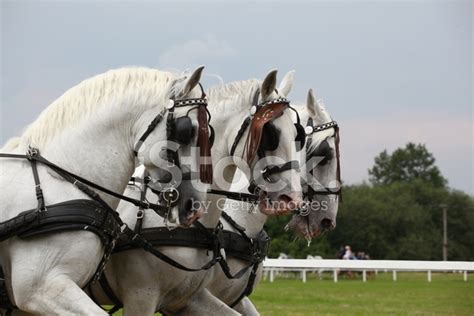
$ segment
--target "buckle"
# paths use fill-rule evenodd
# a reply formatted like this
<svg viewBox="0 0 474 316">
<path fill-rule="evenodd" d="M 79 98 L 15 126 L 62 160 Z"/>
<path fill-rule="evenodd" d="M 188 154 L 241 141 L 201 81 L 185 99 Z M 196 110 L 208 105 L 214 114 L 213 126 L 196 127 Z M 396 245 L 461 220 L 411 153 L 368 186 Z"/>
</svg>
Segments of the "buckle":
<svg viewBox="0 0 474 316">
<path fill-rule="evenodd" d="M 167 202 L 168 205 L 170 205 L 176 202 L 179 198 L 179 191 L 175 188 L 173 187 L 169 187 L 162 191 L 162 195 L 163 199 Z"/>
<path fill-rule="evenodd" d="M 270 178 L 271 174 L 269 170 L 269 166 L 266 166 L 265 168 L 261 170 L 261 173 L 264 180 L 268 182 L 273 183 L 273 180 Z"/>
<path fill-rule="evenodd" d="M 32 160 L 35 157 L 39 155 L 39 150 L 36 148 L 30 146 L 32 145 L 28 145 L 28 148 L 26 154 L 28 160 Z"/>
</svg>

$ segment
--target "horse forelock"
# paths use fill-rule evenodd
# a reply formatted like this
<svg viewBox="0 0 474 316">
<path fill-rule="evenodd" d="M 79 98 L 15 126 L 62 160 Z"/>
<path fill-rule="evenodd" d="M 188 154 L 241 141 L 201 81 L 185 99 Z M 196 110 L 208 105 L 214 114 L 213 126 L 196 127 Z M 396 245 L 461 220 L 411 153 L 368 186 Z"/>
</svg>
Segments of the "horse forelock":
<svg viewBox="0 0 474 316">
<path fill-rule="evenodd" d="M 180 75 L 149 68 L 137 67 L 127 67 L 108 71 L 85 80 L 68 90 L 45 109 L 36 120 L 27 127 L 21 137 L 21 146 L 31 145 L 41 149 L 66 128 L 73 127 L 105 106 L 137 106 L 145 108 L 167 104 L 163 102 L 174 92 L 172 88 L 173 83 Z"/>
</svg>

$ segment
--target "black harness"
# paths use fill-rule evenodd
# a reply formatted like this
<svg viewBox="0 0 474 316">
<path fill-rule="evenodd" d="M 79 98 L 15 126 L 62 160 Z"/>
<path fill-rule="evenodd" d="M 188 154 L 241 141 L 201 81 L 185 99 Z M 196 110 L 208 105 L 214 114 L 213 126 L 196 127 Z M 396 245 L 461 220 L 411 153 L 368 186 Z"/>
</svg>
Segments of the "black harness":
<svg viewBox="0 0 474 316">
<path fill-rule="evenodd" d="M 213 229 L 206 228 L 199 222 L 195 222 L 191 228 L 182 228 L 178 227 L 171 230 L 167 227 L 141 228 L 145 214 L 144 210 L 139 208 L 137 212 L 137 221 L 133 233 L 128 227 L 124 228 L 129 231 L 120 234 L 114 253 L 141 248 L 174 267 L 185 271 L 192 272 L 207 270 L 219 263 L 225 275 L 230 279 L 241 278 L 250 268 L 251 270 L 246 288 L 236 301 L 229 306 L 234 307 L 243 297 L 251 294 L 254 284 L 258 267 L 268 253 L 270 243 L 270 239 L 265 231 L 261 231 L 256 238 L 251 238 L 246 235 L 245 229 L 239 225 L 224 211 L 221 216 L 239 233 L 224 231 L 221 222 Z M 161 246 L 190 247 L 210 250 L 213 254 L 212 258 L 206 263 L 200 267 L 192 268 L 183 265 L 165 254 L 156 248 Z M 107 311 L 110 315 L 124 306 L 114 293 L 104 273 L 98 281 L 104 292 L 114 304 L 113 308 Z M 227 255 L 246 261 L 250 263 L 233 275 L 229 267 L 222 255 L 222 248 Z M 143 179 L 135 177 L 131 179 L 131 185 L 141 184 L 141 200 L 145 199 L 149 179 L 146 175 Z M 96 301 L 91 287 L 88 287 L 89 293 L 93 300 Z"/>
<path fill-rule="evenodd" d="M 201 90 L 201 98 L 192 98 L 180 100 L 175 100 L 171 97 L 169 105 L 155 117 L 144 132 L 135 146 L 134 151 L 135 157 L 137 157 L 139 150 L 147 138 L 164 118 L 167 112 L 166 125 L 166 130 L 168 143 L 173 141 L 183 145 L 189 145 L 195 133 L 189 114 L 192 110 L 199 110 L 204 109 L 208 117 L 207 122 L 210 130 L 209 143 L 212 145 L 214 138 L 214 130 L 210 124 L 211 116 L 207 108 L 207 100 L 202 84 L 198 83 Z M 180 184 L 173 181 L 171 173 L 167 172 L 167 176 L 162 179 L 157 179 L 154 183 L 155 188 L 154 191 L 159 195 L 159 200 L 163 202 L 166 210 L 163 214 L 159 214 L 167 220 L 171 211 L 171 207 L 178 203 L 180 195 L 178 189 Z M 172 166 L 181 167 L 178 150 L 172 150 L 169 145 L 165 148 L 167 161 Z M 182 180 L 190 180 L 203 178 L 200 173 L 188 171 L 189 172 L 182 172 Z M 192 107 L 184 117 L 175 118 L 175 109 L 181 107 Z M 150 177 L 147 182 L 151 182 Z"/>
<path fill-rule="evenodd" d="M 27 159 L 31 164 L 35 185 L 37 207 L 23 212 L 11 219 L 0 223 L 0 241 L 16 236 L 23 238 L 33 237 L 41 234 L 74 230 L 86 230 L 98 234 L 105 246 L 104 254 L 94 276 L 88 283 L 95 282 L 102 273 L 118 238 L 123 223 L 115 210 L 111 209 L 103 199 L 94 191 L 88 187 L 91 182 L 61 168 L 42 157 L 37 149 L 29 148 L 27 155 L 9 154 L 0 154 L 0 158 Z M 37 167 L 38 162 L 47 166 L 67 181 L 71 183 L 92 199 L 91 200 L 81 199 L 67 201 L 47 206 L 45 204 Z M 0 306 L 11 310 L 13 305 L 10 300 L 2 299 L 5 304 Z M 4 298 L 9 297 L 3 287 L 0 292 L 5 292 Z M 94 184 L 96 188 L 106 189 Z"/>
<path fill-rule="evenodd" d="M 153 248 L 139 238 L 137 234 L 126 226 L 120 218 L 119 214 L 108 205 L 93 189 L 101 191 L 116 198 L 132 203 L 141 210 L 151 209 L 161 216 L 167 218 L 171 204 L 170 202 L 177 190 L 169 190 L 173 196 L 164 193 L 163 196 L 166 202 L 166 206 L 149 202 L 145 199 L 137 200 L 112 191 L 60 167 L 41 156 L 38 149 L 30 147 L 25 155 L 19 154 L 0 153 L 0 158 L 25 159 L 29 161 L 31 165 L 34 179 L 37 204 L 35 209 L 25 211 L 11 219 L 0 223 L 0 241 L 16 236 L 23 238 L 31 237 L 47 233 L 77 230 L 87 230 L 99 235 L 105 246 L 104 254 L 93 278 L 87 283 L 86 288 L 99 279 L 112 252 L 120 236 L 126 236 L 130 239 L 136 240 L 137 246 L 141 244 L 144 249 Z M 72 200 L 46 206 L 37 168 L 37 163 L 41 163 L 55 172 L 65 180 L 72 184 L 88 196 L 91 200 L 82 199 Z M 135 156 L 138 152 L 144 142 L 162 120 L 166 109 L 157 115 L 149 125 L 134 148 Z M 203 91 L 203 98 L 195 99 L 173 100 L 173 104 L 167 108 L 172 113 L 175 107 L 188 106 L 206 106 L 207 102 Z M 3 286 L 0 289 L 0 306 L 10 310 L 13 306 L 8 298 L 7 289 Z M 4 286 L 3 270 L 0 277 L 0 285 Z M 169 124 L 175 123 L 169 120 Z M 171 200 L 166 200 L 167 196 Z"/>
</svg>

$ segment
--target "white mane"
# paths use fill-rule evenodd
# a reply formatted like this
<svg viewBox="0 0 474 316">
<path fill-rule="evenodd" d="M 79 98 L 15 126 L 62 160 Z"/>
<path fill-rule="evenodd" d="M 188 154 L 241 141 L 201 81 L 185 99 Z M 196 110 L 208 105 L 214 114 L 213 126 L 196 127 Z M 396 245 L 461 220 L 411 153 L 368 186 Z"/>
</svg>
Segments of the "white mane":
<svg viewBox="0 0 474 316">
<path fill-rule="evenodd" d="M 107 105 L 112 106 L 134 106 L 149 107 L 163 104 L 171 92 L 171 85 L 178 75 L 149 68 L 131 67 L 112 70 L 85 80 L 67 91 L 60 97 L 48 106 L 33 123 L 29 125 L 21 137 L 22 145 L 30 144 L 40 149 L 47 144 L 64 129 L 78 124 L 78 122 L 88 117 L 100 108 Z"/>
<path fill-rule="evenodd" d="M 232 102 L 234 104 L 245 105 L 249 104 L 250 105 L 253 101 L 254 96 L 258 88 L 260 87 L 261 81 L 256 79 L 248 79 L 250 80 L 237 81 L 221 85 L 214 86 L 208 89 L 206 92 L 212 106 L 224 106 Z M 237 97 L 244 100 L 244 102 L 235 102 Z"/>
</svg>

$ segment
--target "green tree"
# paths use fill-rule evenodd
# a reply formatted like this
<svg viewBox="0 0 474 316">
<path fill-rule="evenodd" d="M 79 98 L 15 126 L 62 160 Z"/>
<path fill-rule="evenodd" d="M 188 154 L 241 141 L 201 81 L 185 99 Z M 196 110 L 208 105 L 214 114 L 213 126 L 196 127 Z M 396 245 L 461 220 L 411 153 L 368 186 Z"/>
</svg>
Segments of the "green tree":
<svg viewBox="0 0 474 316">
<path fill-rule="evenodd" d="M 435 164 L 435 159 L 423 144 L 408 143 L 405 147 L 396 149 L 391 155 L 385 150 L 375 157 L 375 164 L 372 169 L 369 169 L 369 178 L 372 184 L 389 184 L 400 181 L 411 181 L 415 179 L 419 179 L 425 182 L 430 183 L 436 187 L 445 187 L 447 183 L 446 179 L 442 176 L 440 171 Z"/>
<path fill-rule="evenodd" d="M 288 221 L 289 217 L 277 217 L 269 219 L 265 227 L 272 239 L 270 257 L 276 257 L 283 252 L 295 258 L 305 258 L 307 254 L 320 255 L 326 258 L 335 258 L 340 248 L 349 244 L 354 252 L 363 251 L 370 254 L 373 259 L 442 260 L 442 208 L 446 205 L 448 212 L 448 260 L 474 261 L 474 198 L 462 192 L 451 190 L 446 186 L 446 181 L 434 164 L 435 160 L 433 156 L 424 146 L 410 143 L 404 148 L 397 149 L 390 155 L 385 151 L 375 158 L 375 165 L 369 172 L 372 184 L 361 184 L 344 187 L 344 202 L 339 205 L 336 229 L 314 240 L 309 247 L 304 239 L 298 239 L 290 232 L 285 232 L 283 228 Z"/>
</svg>

